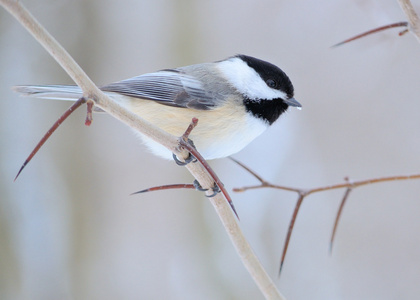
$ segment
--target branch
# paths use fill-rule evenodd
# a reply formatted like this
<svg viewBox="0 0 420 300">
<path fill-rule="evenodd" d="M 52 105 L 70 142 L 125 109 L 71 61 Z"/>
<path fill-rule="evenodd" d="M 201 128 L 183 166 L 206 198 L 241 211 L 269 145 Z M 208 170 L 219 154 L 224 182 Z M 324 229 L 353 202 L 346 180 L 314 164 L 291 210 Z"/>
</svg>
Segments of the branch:
<svg viewBox="0 0 420 300">
<path fill-rule="evenodd" d="M 113 101 L 97 88 L 96 86 L 64 49 L 35 19 L 17 0 L 0 0 L 0 4 L 20 22 L 51 55 L 62 67 L 83 91 L 83 97 L 94 101 L 96 105 L 114 117 L 131 127 L 166 147 L 179 157 L 185 158 L 189 155 L 188 151 L 180 149 L 178 138 L 169 134 L 137 116 L 137 115 L 125 109 Z M 243 235 L 232 211 L 221 194 L 219 194 L 210 199 L 224 226 L 242 261 L 266 299 L 285 299 L 276 288 Z M 202 165 L 198 164 L 188 164 L 187 168 L 198 181 L 203 188 L 211 188 L 214 182 Z"/>
<path fill-rule="evenodd" d="M 73 104 L 64 114 L 60 116 L 57 120 L 45 134 L 35 147 L 33 150 L 26 159 L 21 167 L 18 172 L 14 180 L 15 182 L 18 177 L 25 167 L 31 160 L 33 158 L 43 145 L 55 131 L 74 111 L 84 103 L 87 101 L 82 97 Z"/>
<path fill-rule="evenodd" d="M 407 28 L 408 24 L 407 22 L 399 22 L 395 23 L 379 27 L 360 34 L 353 37 L 347 39 L 332 46 L 330 48 L 334 48 L 342 45 L 356 40 L 367 36 L 381 31 L 393 28 L 400 27 L 405 27 Z M 407 29 L 405 29 L 406 30 L 400 32 L 399 34 L 400 36 L 406 33 Z"/>
<path fill-rule="evenodd" d="M 420 20 L 412 5 L 410 0 L 398 0 L 399 4 L 406 15 L 409 22 L 399 22 L 379 27 L 368 31 L 358 35 L 345 40 L 330 47 L 333 48 L 347 43 L 367 36 L 378 32 L 392 28 L 401 27 L 405 27 L 407 28 L 399 33 L 400 37 L 407 32 L 412 32 L 420 43 Z"/>
<path fill-rule="evenodd" d="M 345 203 L 351 191 L 356 188 L 361 186 L 384 182 L 416 179 L 420 179 L 420 174 L 407 175 L 383 177 L 357 181 L 351 181 L 346 177 L 346 182 L 338 184 L 309 189 L 289 187 L 273 184 L 267 181 L 243 164 L 235 159 L 231 158 L 231 159 L 246 170 L 260 182 L 260 185 L 246 186 L 239 188 L 234 188 L 233 191 L 238 192 L 243 192 L 248 190 L 264 188 L 272 188 L 298 193 L 298 199 L 291 219 L 282 254 L 280 263 L 279 276 L 281 272 L 285 258 L 297 215 L 304 199 L 311 194 L 332 190 L 346 188 L 346 191 L 342 199 L 336 218 L 330 241 L 330 252 L 331 250 L 339 220 Z"/>
<path fill-rule="evenodd" d="M 399 3 L 402 9 L 406 15 L 408 19 L 410 32 L 412 32 L 416 37 L 419 42 L 420 42 L 420 22 L 419 18 L 412 5 L 410 0 L 398 0 Z"/>
</svg>

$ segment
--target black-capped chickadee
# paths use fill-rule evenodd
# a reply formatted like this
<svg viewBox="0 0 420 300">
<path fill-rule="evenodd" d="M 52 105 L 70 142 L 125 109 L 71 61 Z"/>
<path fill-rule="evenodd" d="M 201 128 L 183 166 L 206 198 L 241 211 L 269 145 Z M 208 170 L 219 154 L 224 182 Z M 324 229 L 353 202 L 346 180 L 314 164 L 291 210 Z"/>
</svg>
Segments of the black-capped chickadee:
<svg viewBox="0 0 420 300">
<path fill-rule="evenodd" d="M 190 135 L 197 149 L 205 159 L 215 159 L 229 156 L 241 150 L 270 126 L 289 106 L 302 107 L 293 97 L 294 89 L 289 77 L 277 66 L 259 59 L 244 55 L 237 55 L 221 61 L 199 64 L 172 69 L 168 69 L 146 74 L 103 86 L 100 89 L 131 111 L 153 124 L 176 136 L 182 135 L 193 117 L 198 118 L 199 122 Z M 60 85 L 32 85 L 30 86 L 16 86 L 16 90 L 26 95 L 42 98 L 77 101 L 83 94 L 78 86 Z M 140 134 L 144 142 L 155 154 L 168 159 L 172 157 L 171 153 L 161 145 Z"/>
</svg>

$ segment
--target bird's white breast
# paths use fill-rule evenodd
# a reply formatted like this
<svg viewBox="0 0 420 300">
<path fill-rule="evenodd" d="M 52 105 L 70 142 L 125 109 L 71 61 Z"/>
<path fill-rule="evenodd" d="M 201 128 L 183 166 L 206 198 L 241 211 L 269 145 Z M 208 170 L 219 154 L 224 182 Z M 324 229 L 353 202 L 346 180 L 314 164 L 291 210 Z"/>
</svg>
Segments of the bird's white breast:
<svg viewBox="0 0 420 300">
<path fill-rule="evenodd" d="M 125 103 L 129 109 L 148 121 L 166 131 L 176 136 L 181 136 L 189 125 L 193 117 L 198 118 L 198 124 L 191 133 L 190 138 L 194 143 L 201 155 L 206 159 L 215 159 L 229 156 L 241 150 L 263 132 L 267 129 L 268 125 L 266 122 L 251 116 L 245 109 L 244 105 L 239 105 L 233 101 L 227 101 L 227 105 L 211 110 L 198 110 L 168 106 L 159 104 L 149 100 L 144 100 L 122 96 L 117 96 L 120 101 Z M 172 155 L 171 151 L 142 134 L 139 134 L 144 143 L 149 147 L 154 154 L 167 159 L 172 159 Z"/>
</svg>

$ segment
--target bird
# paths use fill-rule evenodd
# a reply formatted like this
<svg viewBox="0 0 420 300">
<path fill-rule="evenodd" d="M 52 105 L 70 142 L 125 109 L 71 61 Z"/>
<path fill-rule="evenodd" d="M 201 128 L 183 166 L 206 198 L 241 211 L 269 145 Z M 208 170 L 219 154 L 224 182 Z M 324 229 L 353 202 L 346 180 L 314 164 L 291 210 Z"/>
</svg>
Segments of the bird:
<svg viewBox="0 0 420 300">
<path fill-rule="evenodd" d="M 301 104 L 294 98 L 294 88 L 291 81 L 284 71 L 275 65 L 263 60 L 248 55 L 238 54 L 219 61 L 191 65 L 148 73 L 102 86 L 101 90 L 118 103 L 163 130 L 176 136 L 181 136 L 193 118 L 197 118 L 199 122 L 189 136 L 199 153 L 207 160 L 227 157 L 240 151 L 268 128 L 290 107 L 301 108 Z M 23 95 L 41 98 L 75 101 L 82 97 L 82 90 L 76 85 L 21 85 L 13 88 Z M 168 149 L 139 132 L 141 139 L 151 152 L 163 158 L 170 159 L 174 156 Z"/>
</svg>

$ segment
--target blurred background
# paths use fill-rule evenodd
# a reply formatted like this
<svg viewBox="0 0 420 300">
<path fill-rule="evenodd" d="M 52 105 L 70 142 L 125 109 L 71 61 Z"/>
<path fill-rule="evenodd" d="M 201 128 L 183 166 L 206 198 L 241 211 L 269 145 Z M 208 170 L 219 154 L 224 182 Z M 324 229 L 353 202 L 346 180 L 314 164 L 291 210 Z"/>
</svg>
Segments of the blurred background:
<svg viewBox="0 0 420 300">
<path fill-rule="evenodd" d="M 9 87 L 20 84 L 72 84 L 71 80 L 35 40 L 4 10 L 0 11 L 0 299 L 263 299 L 261 294 L 243 266 L 208 200 L 196 191 L 177 190 L 130 196 L 134 191 L 161 184 L 190 183 L 193 179 L 187 170 L 153 156 L 125 125 L 105 114 L 95 115 L 92 126 L 84 127 L 85 109 L 80 109 L 66 121 L 45 145 L 14 183 L 14 177 L 25 159 L 42 136 L 71 103 L 19 97 Z M 270 182 L 295 187 L 316 187 L 342 182 L 345 175 L 355 180 L 394 175 L 420 173 L 420 45 L 410 33 L 399 38 L 397 29 L 386 31 L 331 50 L 331 45 L 375 27 L 406 20 L 396 0 L 292 1 L 288 0 L 228 1 L 158 0 L 152 1 L 56 0 L 28 1 L 23 3 L 70 53 L 98 85 L 161 69 L 217 60 L 239 53 L 255 56 L 280 66 L 291 78 L 303 110 L 292 109 L 264 134 L 235 156 Z M 329 240 L 336 212 L 344 190 L 316 194 L 306 199 L 299 213 L 280 281 L 277 277 L 281 252 L 296 197 L 293 193 L 267 189 L 232 194 L 242 229 L 262 263 L 281 291 L 289 299 L 415 299 L 420 292 L 420 181 L 403 181 L 361 187 L 353 192 L 344 210 L 333 251 L 329 255 Z M 227 158 L 210 162 L 228 189 L 255 184 L 256 180 Z M 420 13 L 420 1 L 412 2 Z"/>
</svg>

